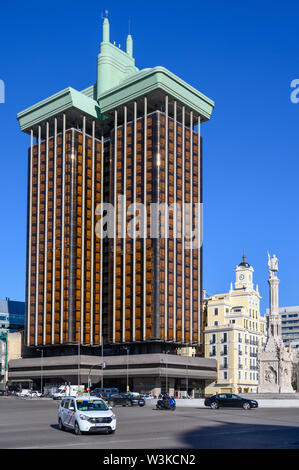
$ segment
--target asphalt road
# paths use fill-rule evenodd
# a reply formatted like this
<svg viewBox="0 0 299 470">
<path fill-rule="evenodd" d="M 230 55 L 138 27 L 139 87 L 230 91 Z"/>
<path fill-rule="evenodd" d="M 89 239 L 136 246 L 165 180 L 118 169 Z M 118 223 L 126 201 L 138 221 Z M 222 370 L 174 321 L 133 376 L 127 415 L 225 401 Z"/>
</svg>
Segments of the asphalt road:
<svg viewBox="0 0 299 470">
<path fill-rule="evenodd" d="M 125 449 L 243 449 L 299 449 L 299 408 L 262 408 L 246 411 L 242 409 L 224 409 L 214 410 L 202 408 L 179 408 L 175 411 L 162 411 L 154 410 L 152 406 L 124 408 L 117 405 L 114 409 L 118 422 L 118 428 L 114 435 L 101 434 L 76 436 L 71 431 L 59 431 L 57 424 L 57 414 L 58 402 L 51 400 L 45 400 L 23 399 L 11 397 L 0 397 L 0 448 L 5 449 Z"/>
</svg>

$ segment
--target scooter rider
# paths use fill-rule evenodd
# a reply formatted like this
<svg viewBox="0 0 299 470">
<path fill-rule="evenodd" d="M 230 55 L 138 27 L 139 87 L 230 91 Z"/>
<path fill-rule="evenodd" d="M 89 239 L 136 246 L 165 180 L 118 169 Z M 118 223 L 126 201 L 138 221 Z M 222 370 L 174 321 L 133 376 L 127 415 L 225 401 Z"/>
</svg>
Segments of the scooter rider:
<svg viewBox="0 0 299 470">
<path fill-rule="evenodd" d="M 162 399 L 158 400 L 158 403 L 156 403 L 166 409 L 168 408 L 170 402 L 170 398 L 168 394 L 166 393 L 165 392 L 162 396 Z"/>
</svg>

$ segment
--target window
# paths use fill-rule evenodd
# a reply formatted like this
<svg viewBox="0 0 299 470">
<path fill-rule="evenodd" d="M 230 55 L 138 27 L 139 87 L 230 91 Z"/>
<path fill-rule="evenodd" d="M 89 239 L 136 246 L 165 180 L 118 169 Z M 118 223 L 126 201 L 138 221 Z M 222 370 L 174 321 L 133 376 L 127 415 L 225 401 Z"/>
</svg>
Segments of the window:
<svg viewBox="0 0 299 470">
<path fill-rule="evenodd" d="M 224 372 L 224 378 L 226 381 L 227 377 L 227 372 Z"/>
<path fill-rule="evenodd" d="M 214 321 L 214 326 L 218 326 L 218 321 Z"/>
<path fill-rule="evenodd" d="M 218 315 L 218 308 L 215 308 L 214 311 L 214 315 Z"/>
<path fill-rule="evenodd" d="M 69 407 L 68 406 L 69 410 L 75 411 L 75 405 L 74 400 L 70 400 Z"/>
<path fill-rule="evenodd" d="M 72 400 L 68 399 L 64 401 L 64 408 L 69 408 L 69 405 L 71 401 Z"/>
</svg>

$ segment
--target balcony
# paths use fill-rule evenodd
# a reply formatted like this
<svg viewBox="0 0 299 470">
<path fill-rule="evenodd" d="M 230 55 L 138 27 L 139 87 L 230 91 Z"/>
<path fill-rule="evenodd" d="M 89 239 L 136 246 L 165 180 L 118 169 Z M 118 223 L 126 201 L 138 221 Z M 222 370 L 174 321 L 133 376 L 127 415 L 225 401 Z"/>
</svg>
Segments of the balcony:
<svg viewBox="0 0 299 470">
<path fill-rule="evenodd" d="M 238 350 L 238 354 L 241 355 L 243 355 L 243 352 L 240 350 Z"/>
<path fill-rule="evenodd" d="M 238 369 L 243 369 L 243 365 L 242 364 L 238 364 Z"/>
<path fill-rule="evenodd" d="M 221 353 L 221 356 L 224 356 L 228 354 L 228 351 L 226 350 L 222 351 L 221 351 L 220 355 Z"/>
<path fill-rule="evenodd" d="M 251 352 L 250 355 L 250 357 L 257 357 L 257 353 L 255 353 Z"/>
<path fill-rule="evenodd" d="M 209 356 L 211 357 L 215 357 L 216 356 L 216 352 L 210 352 Z"/>
<path fill-rule="evenodd" d="M 221 343 L 226 343 L 227 342 L 227 338 L 221 338 Z"/>
<path fill-rule="evenodd" d="M 228 364 L 226 363 L 222 364 L 220 364 L 220 368 L 221 370 L 226 369 L 228 369 Z"/>
</svg>

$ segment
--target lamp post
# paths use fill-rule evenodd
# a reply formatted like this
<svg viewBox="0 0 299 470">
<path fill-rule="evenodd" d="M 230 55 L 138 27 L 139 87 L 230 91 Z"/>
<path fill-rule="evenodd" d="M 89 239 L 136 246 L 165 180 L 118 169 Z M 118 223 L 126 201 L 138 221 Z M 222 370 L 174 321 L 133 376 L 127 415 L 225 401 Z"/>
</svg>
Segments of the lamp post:
<svg viewBox="0 0 299 470">
<path fill-rule="evenodd" d="M 103 341 L 103 335 L 102 338 L 102 342 L 101 340 L 102 344 L 101 346 L 102 362 L 102 370 L 101 385 L 102 390 L 104 387 L 103 388 L 104 380 L 104 371 L 103 373 L 104 365 L 104 358 Z M 106 364 L 105 365 L 106 367 Z"/>
<path fill-rule="evenodd" d="M 38 349 L 36 350 L 41 352 L 41 393 L 43 396 L 43 349 Z"/>
<path fill-rule="evenodd" d="M 188 390 L 189 386 L 188 381 L 188 368 L 189 356 L 187 356 L 186 371 L 186 398 L 188 398 Z"/>
<path fill-rule="evenodd" d="M 126 370 L 127 368 L 126 373 L 126 386 L 127 392 L 131 391 L 129 389 L 129 347 L 127 346 L 125 346 L 122 348 L 126 350 L 127 359 L 126 363 L 127 361 L 126 367 L 127 365 Z"/>
<path fill-rule="evenodd" d="M 78 390 L 79 392 L 80 380 L 80 332 L 81 328 L 79 326 L 78 331 Z"/>
<path fill-rule="evenodd" d="M 167 354 L 171 351 L 169 350 L 165 351 L 163 351 L 165 355 L 165 386 L 166 390 L 165 390 L 168 395 L 168 369 Z"/>
</svg>

